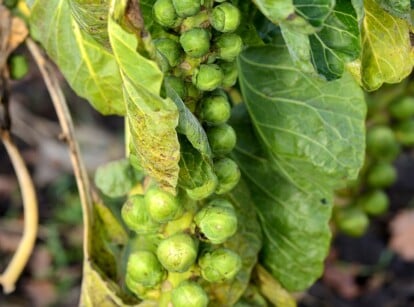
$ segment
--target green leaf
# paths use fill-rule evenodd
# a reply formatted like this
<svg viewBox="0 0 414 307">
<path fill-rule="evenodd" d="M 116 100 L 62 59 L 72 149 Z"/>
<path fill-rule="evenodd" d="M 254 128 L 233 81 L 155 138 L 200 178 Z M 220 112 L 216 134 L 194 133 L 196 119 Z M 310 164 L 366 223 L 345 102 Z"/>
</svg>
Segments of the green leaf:
<svg viewBox="0 0 414 307">
<path fill-rule="evenodd" d="M 250 47 L 239 56 L 239 79 L 244 98 L 255 128 L 267 154 L 275 166 L 294 171 L 298 175 L 330 187 L 338 187 L 346 180 L 351 180 L 357 177 L 358 172 L 363 163 L 365 144 L 364 136 L 365 132 L 364 123 L 366 108 L 362 91 L 349 75 L 345 74 L 343 78 L 330 82 L 306 74 L 295 68 L 285 47 L 277 46 L 264 46 L 262 47 Z"/>
<path fill-rule="evenodd" d="M 109 41 L 107 29 L 107 22 L 109 7 L 109 0 L 70 0 L 69 3 L 71 7 L 73 16 L 82 31 L 83 31 L 89 35 L 99 43 L 109 49 Z"/>
<path fill-rule="evenodd" d="M 128 159 L 123 159 L 121 160 L 113 161 L 104 165 L 100 166 L 96 171 L 95 176 L 95 183 L 97 187 L 101 190 L 101 192 L 110 197 L 119 197 L 127 195 L 128 193 L 133 187 L 135 185 L 143 179 L 144 173 L 136 170 L 130 163 Z"/>
<path fill-rule="evenodd" d="M 214 295 L 214 301 L 210 303 L 214 306 L 232 306 L 238 301 L 245 291 L 248 286 L 253 269 L 258 259 L 258 254 L 262 246 L 262 236 L 259 222 L 258 222 L 253 202 L 247 186 L 243 180 L 228 194 L 227 198 L 233 205 L 237 213 L 238 225 L 237 233 L 223 245 L 242 256 L 242 268 L 233 281 L 217 284 L 210 284 L 209 293 Z"/>
<path fill-rule="evenodd" d="M 262 13 L 271 21 L 276 24 L 283 20 L 287 19 L 291 14 L 294 14 L 295 8 L 293 4 L 293 0 L 253 0 L 253 1 Z"/>
<path fill-rule="evenodd" d="M 361 51 L 360 34 L 358 21 L 356 13 L 352 3 L 348 0 L 336 0 L 336 4 L 333 11 L 323 23 L 323 28 L 318 32 L 310 36 L 310 40 L 313 62 L 319 73 L 325 76 L 329 81 L 341 77 L 344 71 L 344 67 L 345 63 L 352 61 L 358 58 Z"/>
<path fill-rule="evenodd" d="M 117 114 L 121 115 L 125 113 L 125 106 L 122 93 L 122 81 L 119 73 L 118 66 L 112 54 L 107 51 L 87 34 L 82 32 L 78 25 L 72 17 L 68 1 L 62 0 L 38 0 L 33 3 L 30 19 L 30 25 L 32 37 L 41 43 L 46 50 L 48 54 L 56 63 L 68 82 L 78 95 L 83 97 L 89 101 L 97 110 L 103 114 Z"/>
<path fill-rule="evenodd" d="M 177 182 L 179 169 L 178 164 L 180 156 L 178 139 L 175 129 L 178 124 L 178 111 L 176 105 L 169 98 L 163 99 L 159 96 L 163 75 L 155 62 L 146 58 L 137 52 L 137 41 L 134 35 L 126 32 L 111 17 L 108 22 L 108 31 L 113 52 L 120 68 L 123 81 L 124 96 L 127 107 L 127 114 L 133 151 L 146 173 L 159 183 L 161 187 L 175 194 L 175 189 Z"/>
<path fill-rule="evenodd" d="M 331 215 L 332 205 L 332 192 L 314 184 L 313 180 L 300 180 L 300 186 L 295 181 L 299 178 L 292 178 L 282 169 L 276 170 L 269 166 L 273 163 L 267 159 L 255 137 L 245 107 L 241 105 L 235 108 L 231 123 L 236 130 L 238 137 L 238 143 L 233 156 L 238 163 L 246 180 L 257 210 L 263 233 L 263 246 L 259 260 L 288 291 L 300 291 L 306 289 L 322 274 L 324 260 L 330 247 L 330 230 L 328 224 Z"/>
<path fill-rule="evenodd" d="M 393 16 L 385 11 L 373 0 L 364 0 L 365 16 L 362 26 L 362 46 L 361 65 L 362 85 L 369 91 L 377 89 L 384 83 L 398 83 L 411 73 L 413 65 L 413 52 L 410 41 L 409 30 L 409 26 L 406 21 Z"/>
<path fill-rule="evenodd" d="M 168 79 L 165 84 L 167 96 L 171 98 L 175 103 L 179 112 L 179 121 L 177 131 L 178 132 L 186 136 L 194 148 L 198 150 L 202 154 L 211 157 L 211 151 L 207 136 L 203 128 L 198 120 L 190 110 L 186 106 L 180 97 L 168 83 Z"/>
<path fill-rule="evenodd" d="M 295 31 L 295 28 L 292 28 L 291 24 L 286 22 L 281 22 L 280 27 L 281 33 L 290 53 L 292 60 L 299 69 L 305 72 L 310 73 L 315 72 L 314 68 L 311 61 L 311 50 L 308 33 L 299 32 Z"/>
<path fill-rule="evenodd" d="M 315 27 L 321 27 L 325 20 L 331 13 L 335 5 L 335 0 L 293 0 L 294 5 L 296 13 L 303 18 L 308 21 L 311 25 Z"/>
<path fill-rule="evenodd" d="M 181 158 L 179 164 L 180 168 L 178 185 L 186 190 L 192 198 L 197 199 L 203 198 L 209 196 L 214 190 L 217 184 L 217 178 L 215 174 L 211 157 L 203 154 L 200 151 L 196 150 L 186 138 L 180 137 L 181 151 Z"/>
</svg>

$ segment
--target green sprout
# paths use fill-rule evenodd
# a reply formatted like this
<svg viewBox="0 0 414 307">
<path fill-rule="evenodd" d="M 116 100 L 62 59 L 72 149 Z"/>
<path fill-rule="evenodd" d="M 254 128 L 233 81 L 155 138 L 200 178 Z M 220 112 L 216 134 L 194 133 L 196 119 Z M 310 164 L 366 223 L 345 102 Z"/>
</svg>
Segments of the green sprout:
<svg viewBox="0 0 414 307">
<path fill-rule="evenodd" d="M 217 156 L 220 156 L 228 154 L 232 151 L 236 144 L 236 134 L 234 130 L 230 125 L 226 124 L 221 125 L 212 127 L 208 127 L 207 132 L 206 130 L 207 135 L 213 154 Z"/>
<path fill-rule="evenodd" d="M 210 46 L 210 40 L 211 36 L 210 32 L 206 29 L 202 28 L 194 28 L 181 34 L 180 39 L 180 43 L 185 53 L 192 57 L 196 58 L 201 57 L 205 55 L 209 52 Z"/>
<path fill-rule="evenodd" d="M 204 207 L 195 215 L 194 220 L 196 227 L 196 232 L 199 232 L 202 238 L 214 244 L 220 244 L 225 242 L 229 238 L 235 234 L 237 230 L 237 218 L 236 213 L 231 203 L 224 199 L 217 198 L 209 202 L 208 205 Z"/>
<path fill-rule="evenodd" d="M 199 266 L 201 270 L 201 274 L 204 279 L 209 282 L 220 283 L 229 280 L 233 279 L 240 270 L 242 266 L 242 260 L 238 254 L 229 249 L 223 248 L 219 248 L 210 252 L 204 253 L 200 258 L 198 262 Z"/>
<path fill-rule="evenodd" d="M 202 287 L 198 284 L 194 282 L 188 281 L 184 281 L 176 288 L 172 290 L 171 295 L 171 301 L 174 307 L 207 307 L 209 300 L 207 294 Z"/>
<path fill-rule="evenodd" d="M 241 51 L 243 46 L 242 38 L 238 35 L 233 33 L 225 33 L 218 38 L 215 44 L 217 55 L 219 58 L 225 61 L 230 61 L 228 62 L 234 61 Z"/>
<path fill-rule="evenodd" d="M 226 157 L 219 160 L 214 163 L 214 170 L 217 176 L 218 180 L 218 184 L 216 190 L 216 194 L 224 194 L 232 190 L 236 186 L 240 179 L 241 173 L 239 168 L 236 162 L 229 158 Z"/>
<path fill-rule="evenodd" d="M 196 241 L 188 234 L 184 233 L 178 233 L 167 238 L 161 241 L 157 249 L 157 256 L 162 265 L 170 272 L 184 272 L 188 270 L 195 262 L 197 257 L 198 249 L 198 245 Z"/>
<path fill-rule="evenodd" d="M 146 287 L 150 288 L 160 284 L 166 275 L 164 270 L 157 258 L 153 253 L 149 251 L 142 250 L 140 251 L 136 251 L 130 254 L 128 258 L 127 266 L 126 271 L 126 281 L 127 285 L 133 285 L 137 283 Z M 129 290 L 134 291 L 134 288 Z"/>
<path fill-rule="evenodd" d="M 157 59 L 163 71 L 167 71 L 171 68 L 177 66 L 181 62 L 182 56 L 182 52 L 181 47 L 179 43 L 171 39 L 167 38 L 162 38 L 154 40 L 154 44 L 157 52 Z"/>
<path fill-rule="evenodd" d="M 200 11 L 201 5 L 201 1 L 199 0 L 172 0 L 175 9 L 178 16 L 183 17 L 188 17 L 192 16 L 196 14 Z"/>
<path fill-rule="evenodd" d="M 214 7 L 211 15 L 210 22 L 214 29 L 221 32 L 232 32 L 236 30 L 240 23 L 241 15 L 239 9 L 235 6 L 228 2 L 226 2 Z"/>
<path fill-rule="evenodd" d="M 152 188 L 145 193 L 144 198 L 147 210 L 152 219 L 160 223 L 164 223 L 178 218 L 183 214 L 183 208 L 175 197 L 171 194 L 167 192 L 157 188 Z"/>
<path fill-rule="evenodd" d="M 122 208 L 121 213 L 122 218 L 128 228 L 134 231 L 139 234 L 145 234 L 157 232 L 160 228 L 160 224 L 151 219 L 151 218 L 147 211 L 143 195 L 135 195 L 128 198 Z"/>
<path fill-rule="evenodd" d="M 176 27 L 180 24 L 182 20 L 177 14 L 173 4 L 172 0 L 157 0 L 153 5 L 153 15 L 155 20 L 161 25 L 165 27 L 172 28 Z"/>
<path fill-rule="evenodd" d="M 209 96 L 202 100 L 199 107 L 198 111 L 198 115 L 201 120 L 211 125 L 218 125 L 223 124 L 229 119 L 231 112 L 231 106 L 226 96 L 220 95 L 212 95 L 214 96 Z"/>
<path fill-rule="evenodd" d="M 361 207 L 367 214 L 374 216 L 380 215 L 387 211 L 389 204 L 389 200 L 387 195 L 383 190 L 379 189 L 377 189 L 369 192 L 361 196 L 357 201 L 357 206 Z"/>
</svg>

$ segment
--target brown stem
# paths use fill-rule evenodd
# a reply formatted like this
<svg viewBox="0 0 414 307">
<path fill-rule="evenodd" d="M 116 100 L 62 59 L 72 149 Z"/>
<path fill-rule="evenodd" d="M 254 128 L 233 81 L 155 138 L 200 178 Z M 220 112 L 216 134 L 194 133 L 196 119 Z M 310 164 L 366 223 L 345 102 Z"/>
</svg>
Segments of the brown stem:
<svg viewBox="0 0 414 307">
<path fill-rule="evenodd" d="M 76 140 L 74 130 L 72 119 L 64 96 L 59 83 L 56 71 L 49 61 L 44 57 L 41 50 L 35 42 L 29 38 L 26 41 L 27 46 L 39 68 L 50 95 L 56 111 L 62 131 L 63 138 L 68 145 L 70 153 L 70 157 L 73 168 L 82 205 L 83 214 L 84 238 L 83 248 L 85 257 L 90 256 L 89 231 L 90 231 L 93 219 L 93 209 L 92 194 L 89 179 L 80 153 L 79 146 Z"/>
</svg>

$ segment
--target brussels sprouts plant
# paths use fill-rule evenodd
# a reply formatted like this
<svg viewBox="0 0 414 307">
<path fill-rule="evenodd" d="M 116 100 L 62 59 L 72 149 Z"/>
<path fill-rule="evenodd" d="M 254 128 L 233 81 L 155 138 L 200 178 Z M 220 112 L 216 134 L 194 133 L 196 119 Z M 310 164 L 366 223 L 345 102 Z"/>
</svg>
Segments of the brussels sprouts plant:
<svg viewBox="0 0 414 307">
<path fill-rule="evenodd" d="M 407 89 L 383 103 L 369 94 L 387 83 L 398 83 L 412 71 L 411 17 L 412 8 L 397 1 L 355 0 L 298 1 L 236 0 L 20 0 L 0 2 L 0 7 L 29 27 L 28 49 L 50 89 L 70 152 L 80 193 L 84 215 L 84 247 L 83 282 L 80 304 L 87 306 L 247 306 L 250 298 L 262 306 L 295 306 L 292 293 L 305 291 L 321 276 L 333 233 L 340 231 L 353 236 L 362 235 L 369 225 L 370 219 L 385 212 L 390 204 L 385 190 L 399 178 L 393 162 L 402 150 L 414 144 L 414 99 Z M 59 89 L 53 66 L 58 68 L 75 92 L 103 115 L 114 115 L 124 118 L 125 156 L 96 170 L 95 185 L 90 184 L 81 157 L 63 95 Z M 0 70 L 5 78 L 21 78 L 28 71 L 25 61 L 10 50 L 0 60 Z M 17 268 L 0 276 L 0 284 L 10 292 L 24 265 L 23 259 Z M 10 128 L 0 120 L 2 141 Z M 277 285 L 278 292 L 268 291 L 270 285 Z"/>
</svg>

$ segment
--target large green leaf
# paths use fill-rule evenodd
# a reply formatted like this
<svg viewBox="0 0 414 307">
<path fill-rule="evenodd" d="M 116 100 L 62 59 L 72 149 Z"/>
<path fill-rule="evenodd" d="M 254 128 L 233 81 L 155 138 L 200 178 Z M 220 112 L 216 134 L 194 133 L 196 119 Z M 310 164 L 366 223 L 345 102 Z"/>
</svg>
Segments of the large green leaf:
<svg viewBox="0 0 414 307">
<path fill-rule="evenodd" d="M 72 10 L 72 14 L 74 18 L 78 24 L 81 30 L 88 34 L 98 42 L 106 47 L 109 47 L 109 41 L 107 29 L 107 22 L 109 7 L 109 0 L 69 0 L 70 5 Z"/>
<path fill-rule="evenodd" d="M 229 193 L 227 197 L 232 203 L 236 211 L 238 220 L 238 229 L 236 234 L 224 244 L 225 247 L 237 252 L 242 258 L 242 268 L 233 280 L 223 283 L 210 285 L 210 293 L 213 293 L 214 298 L 214 302 L 211 302 L 212 306 L 233 306 L 239 299 L 245 291 L 249 283 L 252 271 L 258 259 L 258 254 L 262 246 L 262 236 L 259 222 L 258 222 L 253 203 L 248 187 L 242 179 L 239 184 Z"/>
<path fill-rule="evenodd" d="M 124 97 L 127 105 L 127 115 L 133 147 L 133 153 L 138 157 L 139 163 L 149 175 L 168 191 L 175 193 L 179 169 L 178 164 L 180 156 L 177 134 L 175 130 L 179 119 L 177 107 L 169 98 L 163 99 L 159 96 L 163 75 L 155 62 L 146 58 L 137 52 L 137 41 L 136 36 L 127 32 L 110 17 L 108 23 L 108 30 L 111 46 L 120 68 L 123 82 Z"/>
<path fill-rule="evenodd" d="M 336 4 L 334 9 L 327 19 L 323 22 L 323 26 L 321 30 L 310 36 L 311 49 L 313 62 L 319 73 L 325 76 L 329 81 L 341 77 L 344 71 L 344 67 L 345 63 L 355 60 L 359 57 L 361 49 L 359 25 L 356 12 L 352 4 L 349 0 L 336 0 Z"/>
<path fill-rule="evenodd" d="M 122 92 L 122 82 L 117 63 L 112 55 L 86 33 L 82 32 L 78 25 L 72 17 L 68 1 L 62 0 L 38 0 L 33 3 L 30 20 L 31 32 L 33 38 L 41 43 L 46 50 L 48 54 L 56 63 L 63 74 L 77 94 L 85 98 L 100 112 L 104 114 L 125 114 L 125 107 Z"/>
<path fill-rule="evenodd" d="M 240 72 L 239 78 L 244 98 L 255 128 L 259 137 L 274 165 L 285 169 L 289 168 L 289 172 L 297 170 L 298 176 L 308 177 L 332 187 L 336 187 L 344 181 L 356 178 L 363 161 L 363 154 L 365 146 L 364 131 L 364 122 L 366 110 L 363 93 L 359 87 L 348 74 L 336 81 L 328 82 L 306 74 L 295 68 L 285 47 L 281 46 L 250 47 L 240 55 L 238 62 Z"/>
<path fill-rule="evenodd" d="M 314 184 L 313 180 L 301 180 L 300 186 L 281 170 L 277 171 L 269 167 L 272 162 L 266 158 L 252 132 L 253 128 L 250 124 L 248 116 L 242 105 L 235 110 L 231 123 L 237 131 L 238 141 L 236 149 L 233 156 L 240 166 L 244 177 L 247 181 L 251 194 L 256 206 L 263 231 L 263 245 L 260 262 L 275 276 L 284 287 L 291 291 L 297 291 L 306 289 L 321 275 L 323 268 L 323 262 L 327 254 L 330 243 L 330 230 L 328 225 L 332 208 L 332 192 Z"/>
<path fill-rule="evenodd" d="M 362 84 L 368 90 L 373 90 L 377 89 L 384 83 L 398 83 L 411 73 L 413 65 L 413 50 L 410 42 L 409 25 L 405 20 L 392 16 L 380 7 L 375 0 L 364 0 L 365 16 L 362 26 L 362 45 L 361 68 Z"/>
</svg>

